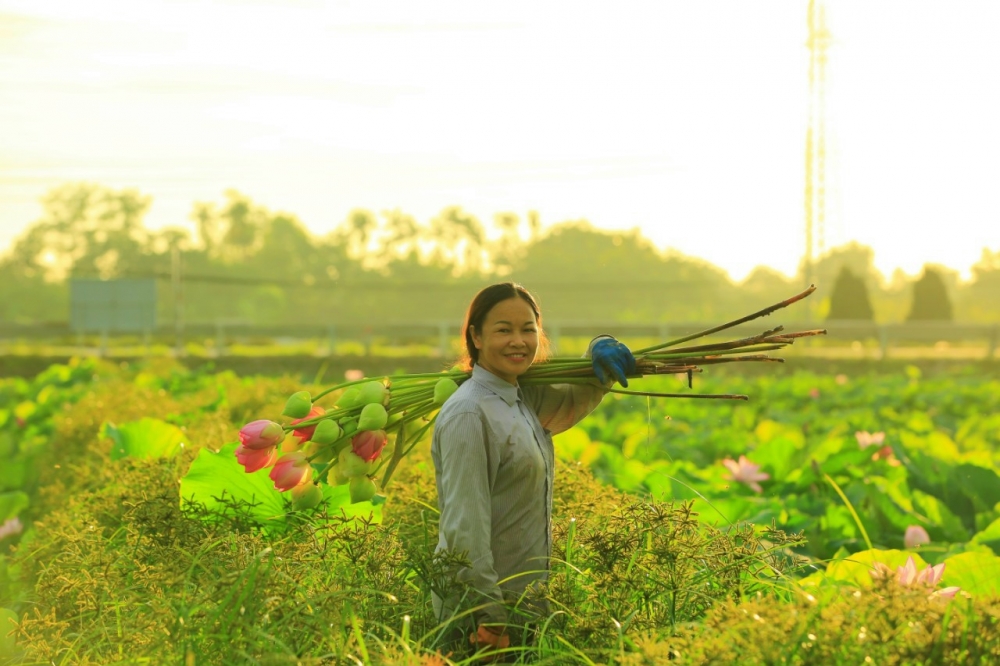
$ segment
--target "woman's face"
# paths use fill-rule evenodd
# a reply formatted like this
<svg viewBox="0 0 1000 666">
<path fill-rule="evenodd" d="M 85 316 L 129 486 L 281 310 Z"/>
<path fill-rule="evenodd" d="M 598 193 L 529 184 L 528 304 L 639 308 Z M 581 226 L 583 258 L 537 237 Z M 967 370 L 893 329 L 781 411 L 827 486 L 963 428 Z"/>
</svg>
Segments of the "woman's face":
<svg viewBox="0 0 1000 666">
<path fill-rule="evenodd" d="M 471 332 L 474 344 L 479 353 L 478 364 L 497 376 L 512 384 L 517 384 L 517 378 L 529 368 L 534 359 L 538 345 L 538 329 L 533 310 L 527 302 L 518 297 L 512 297 L 496 304 L 487 314 L 480 329 L 474 327 Z"/>
</svg>

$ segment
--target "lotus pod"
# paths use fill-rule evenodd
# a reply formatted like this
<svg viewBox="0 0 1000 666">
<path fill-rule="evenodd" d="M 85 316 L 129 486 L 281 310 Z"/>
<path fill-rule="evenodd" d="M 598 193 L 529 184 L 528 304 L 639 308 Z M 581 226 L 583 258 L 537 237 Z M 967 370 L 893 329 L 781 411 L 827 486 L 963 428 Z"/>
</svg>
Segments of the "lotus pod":
<svg viewBox="0 0 1000 666">
<path fill-rule="evenodd" d="M 336 406 L 341 409 L 351 409 L 363 404 L 359 402 L 361 395 L 360 390 L 356 385 L 351 387 L 347 388 L 337 401 Z"/>
<path fill-rule="evenodd" d="M 343 433 L 339 425 L 331 419 L 326 419 L 319 422 L 316 426 L 311 438 L 311 441 L 317 444 L 331 444 L 335 441 L 340 438 Z"/>
<path fill-rule="evenodd" d="M 377 491 L 375 483 L 368 476 L 360 476 L 351 478 L 349 488 L 351 502 L 356 503 L 371 500 L 375 495 Z"/>
<path fill-rule="evenodd" d="M 299 391 L 291 395 L 286 403 L 282 414 L 292 418 L 303 418 L 307 416 L 312 408 L 312 400 L 309 392 L 305 391 Z"/>
<path fill-rule="evenodd" d="M 438 380 L 435 385 L 433 395 L 435 404 L 439 405 L 443 405 L 446 400 L 458 389 L 458 384 L 451 378 L 446 377 Z"/>
<path fill-rule="evenodd" d="M 345 448 L 341 450 L 338 459 L 338 463 L 336 467 L 340 469 L 340 472 L 344 477 L 351 478 L 367 474 L 369 470 L 369 463 L 355 453 L 349 448 Z"/>
<path fill-rule="evenodd" d="M 389 393 L 384 384 L 380 381 L 371 381 L 360 385 L 359 390 L 360 396 L 358 400 L 357 405 L 379 404 L 383 406 L 387 406 L 389 401 Z"/>
<path fill-rule="evenodd" d="M 361 412 L 358 421 L 358 431 L 363 431 L 380 430 L 385 427 L 388 419 L 388 415 L 386 409 L 379 403 L 372 403 L 365 405 Z"/>
<path fill-rule="evenodd" d="M 303 510 L 312 509 L 319 505 L 323 499 L 323 491 L 314 483 L 304 483 L 292 489 L 292 498 L 293 508 L 297 510 Z"/>
</svg>

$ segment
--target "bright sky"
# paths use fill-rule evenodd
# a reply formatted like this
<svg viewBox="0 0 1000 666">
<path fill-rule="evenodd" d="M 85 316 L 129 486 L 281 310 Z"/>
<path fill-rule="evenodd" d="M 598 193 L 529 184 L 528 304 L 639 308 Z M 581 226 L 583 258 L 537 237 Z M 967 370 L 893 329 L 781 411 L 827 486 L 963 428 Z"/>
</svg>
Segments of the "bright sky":
<svg viewBox="0 0 1000 666">
<path fill-rule="evenodd" d="M 134 187 L 154 198 L 147 226 L 187 225 L 194 201 L 222 201 L 224 189 L 236 188 L 267 208 L 295 213 L 313 232 L 324 233 L 340 223 L 351 208 L 402 209 L 424 223 L 446 206 L 458 204 L 488 222 L 498 212 L 538 210 L 544 224 L 584 218 L 600 228 L 638 228 L 659 245 L 709 260 L 739 279 L 760 263 L 793 275 L 804 249 L 804 150 L 808 103 L 806 0 L 622 1 L 614 3 L 546 2 L 232 0 L 0 0 L 0 250 L 41 214 L 40 196 L 63 182 L 86 180 L 117 188 Z M 855 239 L 874 248 L 876 265 L 887 275 L 898 267 L 913 275 L 928 260 L 966 271 L 986 247 L 1000 250 L 1000 41 L 995 38 L 1000 6 L 995 0 L 834 0 L 826 16 L 832 35 L 827 87 L 828 177 L 827 248 Z"/>
</svg>

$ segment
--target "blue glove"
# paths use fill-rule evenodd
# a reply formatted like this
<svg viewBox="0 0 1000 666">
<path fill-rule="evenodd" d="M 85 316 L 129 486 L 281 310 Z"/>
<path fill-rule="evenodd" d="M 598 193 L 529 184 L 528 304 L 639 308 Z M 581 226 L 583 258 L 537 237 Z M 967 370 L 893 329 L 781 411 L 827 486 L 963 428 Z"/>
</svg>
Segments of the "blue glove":
<svg viewBox="0 0 1000 666">
<path fill-rule="evenodd" d="M 613 338 L 608 337 L 600 339 L 594 343 L 591 349 L 591 357 L 594 371 L 601 384 L 607 384 L 609 376 L 617 381 L 624 387 L 628 386 L 626 375 L 636 373 L 636 360 L 627 346 Z"/>
</svg>

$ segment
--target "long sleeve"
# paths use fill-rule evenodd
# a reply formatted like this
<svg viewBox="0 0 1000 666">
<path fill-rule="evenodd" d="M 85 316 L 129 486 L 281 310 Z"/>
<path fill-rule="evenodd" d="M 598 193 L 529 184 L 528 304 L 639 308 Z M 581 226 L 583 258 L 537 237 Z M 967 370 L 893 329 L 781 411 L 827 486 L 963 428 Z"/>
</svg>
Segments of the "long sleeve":
<svg viewBox="0 0 1000 666">
<path fill-rule="evenodd" d="M 526 387 L 522 389 L 525 401 L 536 413 L 543 427 L 553 434 L 557 434 L 570 428 L 587 416 L 599 405 L 612 382 L 606 387 L 599 386 L 595 377 L 593 384 L 560 384 Z M 597 341 L 604 338 L 615 339 L 609 335 L 599 335 L 591 341 L 584 356 L 589 359 L 591 350 Z"/>
<path fill-rule="evenodd" d="M 553 434 L 557 434 L 566 430 L 578 423 L 595 409 L 599 405 L 607 391 L 602 387 L 596 385 L 574 384 L 555 384 L 526 387 L 522 389 L 525 403 L 535 411 L 542 426 Z"/>
<path fill-rule="evenodd" d="M 467 552 L 471 566 L 457 572 L 456 579 L 469 585 L 484 596 L 480 599 L 471 599 L 472 606 L 487 605 L 473 614 L 479 622 L 506 622 L 507 616 L 494 565 L 492 546 L 492 494 L 499 462 L 496 453 L 491 451 L 481 415 L 474 412 L 459 412 L 436 426 L 432 451 L 437 472 L 437 482 L 440 508 L 439 533 L 441 544 L 455 552 Z"/>
</svg>

